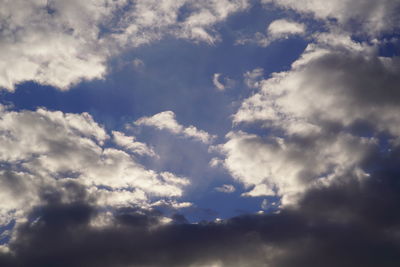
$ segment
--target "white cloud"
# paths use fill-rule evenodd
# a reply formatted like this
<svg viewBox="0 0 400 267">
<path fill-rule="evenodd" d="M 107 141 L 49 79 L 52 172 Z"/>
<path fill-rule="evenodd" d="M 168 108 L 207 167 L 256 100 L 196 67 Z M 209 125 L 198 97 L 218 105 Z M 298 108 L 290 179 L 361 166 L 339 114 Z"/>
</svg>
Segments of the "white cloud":
<svg viewBox="0 0 400 267">
<path fill-rule="evenodd" d="M 380 1 L 372 0 L 332 0 L 328 1 L 322 0 L 307 0 L 303 1 L 293 0 L 263 0 L 262 3 L 273 3 L 284 8 L 292 9 L 301 13 L 311 13 L 317 18 L 327 20 L 333 18 L 337 19 L 340 24 L 350 27 L 352 22 L 356 22 L 364 33 L 373 34 L 383 31 L 389 31 L 399 27 L 400 17 L 398 10 L 400 3 L 396 0 L 384 0 Z"/>
<path fill-rule="evenodd" d="M 267 28 L 268 36 L 274 40 L 277 39 L 285 38 L 291 35 L 300 35 L 305 33 L 305 25 L 300 23 L 295 22 L 284 19 L 280 19 L 272 22 Z"/>
<path fill-rule="evenodd" d="M 102 145 L 109 137 L 103 127 L 96 123 L 88 113 L 72 114 L 39 109 L 35 111 L 10 111 L 3 108 L 0 114 L 0 164 L 2 168 L 0 175 L 0 199 L 2 203 L 0 210 L 0 226 L 13 219 L 23 218 L 34 205 L 39 205 L 44 191 L 54 190 L 59 191 L 69 182 L 73 181 L 83 187 L 86 193 L 95 199 L 98 205 L 119 207 L 135 205 L 145 207 L 151 204 L 150 197 L 154 196 L 173 200 L 183 195 L 183 189 L 190 183 L 187 179 L 168 172 L 159 173 L 145 168 L 126 152 L 115 148 L 107 148 Z M 138 154 L 147 154 L 154 155 L 153 151 L 143 144 L 135 141 L 134 137 L 129 137 L 119 132 L 113 132 L 114 141 L 126 149 Z"/>
<path fill-rule="evenodd" d="M 135 125 L 142 125 L 154 127 L 160 130 L 166 130 L 174 134 L 181 135 L 185 137 L 192 138 L 207 144 L 212 142 L 216 137 L 202 130 L 197 129 L 196 127 L 191 125 L 187 127 L 179 124 L 176 120 L 174 112 L 170 111 L 165 111 L 154 115 L 150 117 L 143 117 L 135 121 Z"/>
<path fill-rule="evenodd" d="M 214 85 L 216 89 L 220 91 L 224 91 L 226 89 L 234 87 L 235 83 L 234 80 L 231 79 L 227 77 L 225 77 L 220 73 L 215 73 L 212 80 Z"/>
<path fill-rule="evenodd" d="M 316 43 L 310 45 L 299 59 L 293 63 L 291 70 L 273 74 L 269 79 L 258 82 L 259 91 L 244 101 L 234 117 L 234 123 L 238 127 L 242 124 L 260 125 L 269 135 L 265 137 L 240 131 L 233 131 L 227 135 L 228 141 L 218 147 L 225 156 L 224 165 L 230 172 L 234 178 L 243 183 L 249 190 L 244 196 L 278 195 L 283 197 L 282 204 L 295 203 L 296 197 L 310 187 L 328 184 L 344 173 L 353 173 L 358 178 L 368 177 L 361 167 L 361 163 L 379 141 L 373 137 L 381 133 L 389 133 L 392 144 L 398 144 L 400 137 L 400 124 L 398 103 L 400 96 L 398 92 L 400 61 L 396 58 L 384 58 L 377 56 L 375 48 L 364 44 L 356 43 L 346 36 L 331 34 L 316 35 Z M 368 127 L 368 137 L 364 137 L 362 127 Z"/>
<path fill-rule="evenodd" d="M 257 88 L 259 85 L 259 83 L 262 79 L 264 74 L 264 70 L 261 68 L 256 68 L 255 70 L 249 71 L 244 74 L 244 80 L 247 87 L 252 88 Z"/>
<path fill-rule="evenodd" d="M 224 84 L 222 84 L 219 80 L 219 79 L 221 75 L 221 73 L 215 73 L 213 76 L 213 83 L 216 88 L 221 91 L 225 90 L 225 88 Z"/>
<path fill-rule="evenodd" d="M 384 58 L 376 56 L 374 49 L 349 42 L 342 41 L 328 44 L 324 43 L 331 39 L 324 36 L 319 43 L 310 45 L 299 60 L 294 63 L 291 71 L 273 74 L 272 78 L 261 82 L 261 91 L 245 101 L 233 120 L 237 123 L 242 122 L 262 121 L 267 126 L 282 127 L 291 134 L 303 132 L 321 131 L 321 122 L 332 123 L 338 123 L 345 127 L 350 127 L 359 121 L 369 122 L 379 131 L 388 131 L 395 136 L 400 136 L 400 130 L 397 125 L 398 118 L 392 115 L 397 113 L 398 108 L 396 102 L 399 97 L 396 86 L 400 80 L 397 74 L 400 67 L 400 61 L 396 58 Z M 340 35 L 336 39 L 340 39 Z"/>
<path fill-rule="evenodd" d="M 364 154 L 374 145 L 374 141 L 366 138 L 359 138 L 344 134 L 332 137 L 313 136 L 296 139 L 289 138 L 285 139 L 276 138 L 265 139 L 256 135 L 242 132 L 233 132 L 228 135 L 229 141 L 221 146 L 221 151 L 225 156 L 224 165 L 236 180 L 243 183 L 250 190 L 242 195 L 255 197 L 262 196 L 281 196 L 283 204 L 294 204 L 299 195 L 310 187 L 318 185 L 323 181 L 328 184 L 335 175 L 342 174 L 350 169 L 356 168 L 357 164 L 364 158 Z"/>
<path fill-rule="evenodd" d="M 236 191 L 236 189 L 233 185 L 225 184 L 223 185 L 215 188 L 216 191 L 224 193 L 232 193 Z"/>
<path fill-rule="evenodd" d="M 272 42 L 277 41 L 282 39 L 286 39 L 294 35 L 304 35 L 306 31 L 306 27 L 304 24 L 284 19 L 279 19 L 271 22 L 267 28 L 266 33 L 257 32 L 253 37 L 249 37 L 241 38 L 236 41 L 236 44 L 241 44 L 241 45 L 249 43 L 253 43 L 257 44 L 262 47 L 266 47 L 272 43 Z"/>
<path fill-rule="evenodd" d="M 0 8 L 0 29 L 0 46 L 2 50 L 0 57 L 0 87 L 9 90 L 14 90 L 16 85 L 25 81 L 32 81 L 53 86 L 65 91 L 82 80 L 102 79 L 105 75 L 107 70 L 106 61 L 121 51 L 159 40 L 166 35 L 171 35 L 176 37 L 211 43 L 219 39 L 212 26 L 226 19 L 230 14 L 243 10 L 249 6 L 246 0 L 203 1 L 183 0 L 138 0 L 132 5 L 127 0 L 90 0 L 86 1 L 70 0 L 54 0 L 50 1 L 38 0 L 33 1 L 15 0 L 7 0 Z M 192 12 L 182 21 L 178 20 L 178 15 L 183 7 L 187 7 Z"/>
<path fill-rule="evenodd" d="M 140 155 L 146 155 L 150 156 L 155 157 L 156 155 L 152 148 L 148 147 L 146 144 L 139 142 L 136 141 L 134 136 L 126 136 L 124 133 L 116 131 L 112 131 L 113 137 L 113 141 L 119 146 L 133 153 Z"/>
<path fill-rule="evenodd" d="M 96 1 L 32 1 L 14 0 L 3 4 L 0 9 L 1 22 L 0 43 L 3 52 L 0 57 L 0 86 L 13 91 L 16 84 L 26 81 L 32 80 L 42 84 L 49 84 L 64 90 L 83 79 L 89 79 L 102 78 L 106 70 L 105 62 L 106 54 L 97 37 L 99 33 L 98 25 L 106 19 L 107 15 L 113 12 L 121 1 L 113 1 L 107 4 Z"/>
</svg>

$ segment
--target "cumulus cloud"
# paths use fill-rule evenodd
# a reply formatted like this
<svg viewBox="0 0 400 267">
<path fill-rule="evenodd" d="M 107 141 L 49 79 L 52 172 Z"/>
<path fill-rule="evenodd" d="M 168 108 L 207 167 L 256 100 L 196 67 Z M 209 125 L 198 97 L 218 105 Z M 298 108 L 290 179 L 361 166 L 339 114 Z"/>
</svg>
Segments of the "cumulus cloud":
<svg viewBox="0 0 400 267">
<path fill-rule="evenodd" d="M 373 140 L 358 138 L 345 134 L 323 137 L 317 135 L 313 136 L 297 137 L 283 139 L 277 137 L 265 138 L 243 132 L 231 132 L 228 136 L 228 142 L 220 146 L 221 151 L 225 155 L 224 166 L 229 170 L 233 177 L 244 184 L 250 190 L 242 195 L 255 197 L 264 196 L 281 196 L 283 205 L 295 203 L 297 196 L 305 191 L 311 186 L 316 186 L 323 182 L 328 183 L 337 175 L 354 168 L 356 173 L 362 178 L 364 173 L 357 170 L 356 165 L 373 144 Z"/>
<path fill-rule="evenodd" d="M 82 187 L 85 193 L 96 197 L 97 204 L 101 206 L 119 207 L 135 205 L 145 207 L 151 205 L 151 197 L 160 197 L 168 199 L 175 199 L 182 196 L 184 187 L 190 183 L 187 179 L 168 172 L 157 172 L 147 169 L 136 161 L 131 155 L 119 149 L 107 147 L 103 144 L 110 138 L 102 126 L 96 123 L 88 113 L 73 114 L 41 109 L 34 111 L 15 111 L 3 109 L 0 114 L 0 130 L 1 134 L 0 143 L 0 162 L 1 166 L 0 179 L 1 188 L 0 197 L 2 204 L 0 211 L 0 224 L 4 225 L 14 219 L 23 220 L 33 207 L 42 203 L 42 197 L 46 192 L 65 187 L 72 181 Z M 119 132 L 113 132 L 114 141 L 122 147 L 139 155 L 148 155 L 155 156 L 154 152 L 142 143 L 135 142 L 133 137 L 129 137 Z M 64 197 L 63 202 L 68 203 L 68 197 Z"/>
<path fill-rule="evenodd" d="M 400 19 L 398 11 L 400 4 L 397 0 L 386 0 L 382 1 L 366 0 L 331 0 L 333 1 L 315 0 L 300 1 L 292 0 L 262 0 L 263 3 L 268 4 L 272 3 L 278 6 L 288 9 L 292 9 L 298 12 L 311 14 L 319 19 L 328 20 L 333 18 L 338 20 L 339 23 L 344 26 L 349 27 L 356 22 L 358 28 L 362 28 L 354 30 L 360 30 L 368 34 L 375 34 L 384 31 L 390 31 L 398 27 Z"/>
<path fill-rule="evenodd" d="M 399 98 L 398 90 L 399 78 L 398 71 L 400 62 L 398 58 L 383 58 L 378 56 L 375 47 L 352 41 L 351 38 L 333 33 L 317 35 L 315 43 L 309 45 L 301 57 L 293 63 L 290 71 L 272 74 L 271 78 L 258 82 L 259 92 L 245 100 L 234 117 L 234 123 L 239 126 L 245 124 L 257 125 L 269 133 L 266 137 L 241 131 L 233 131 L 227 135 L 228 142 L 219 146 L 220 151 L 225 155 L 224 165 L 238 181 L 242 182 L 250 190 L 243 195 L 248 196 L 279 195 L 283 197 L 282 201 L 284 205 L 296 202 L 296 196 L 314 186 L 329 183 L 344 173 L 352 172 L 361 179 L 368 176 L 368 171 L 361 168 L 360 164 L 371 149 L 379 144 L 379 135 L 385 133 L 389 134 L 389 142 L 393 145 L 397 144 L 400 136 L 398 112 L 400 112 L 398 104 Z"/>
<path fill-rule="evenodd" d="M 272 43 L 272 42 L 277 41 L 282 39 L 286 39 L 294 35 L 304 35 L 306 31 L 306 27 L 305 24 L 300 23 L 285 19 L 279 19 L 274 21 L 269 24 L 266 30 L 266 35 L 265 33 L 257 32 L 254 37 L 248 38 L 249 37 L 238 39 L 235 43 L 240 44 L 254 43 L 259 45 L 263 47 L 266 47 Z"/>
<path fill-rule="evenodd" d="M 197 129 L 196 127 L 191 125 L 187 127 L 185 127 L 176 121 L 175 113 L 171 111 L 165 111 L 154 115 L 150 117 L 143 117 L 135 121 L 135 125 L 142 125 L 154 127 L 160 130 L 166 130 L 174 134 L 179 135 L 197 140 L 207 144 L 212 142 L 216 137 L 202 130 Z"/>
<path fill-rule="evenodd" d="M 10 90 L 14 90 L 17 84 L 27 81 L 33 81 L 66 90 L 82 80 L 102 79 L 107 71 L 106 61 L 118 52 L 137 47 L 143 44 L 159 40 L 164 36 L 170 35 L 195 41 L 212 43 L 218 40 L 218 35 L 214 32 L 213 25 L 224 20 L 233 13 L 246 9 L 248 5 L 246 0 L 203 1 L 199 2 L 190 0 L 172 1 L 168 0 L 158 1 L 138 0 L 133 3 L 125 0 L 77 1 L 54 0 L 50 1 L 39 0 L 33 1 L 16 0 L 6 2 L 0 9 L 0 41 L 0 45 L 3 52 L 0 58 L 0 87 Z M 180 16 L 183 10 L 188 10 L 184 16 Z"/>
<path fill-rule="evenodd" d="M 305 33 L 305 25 L 300 23 L 295 22 L 284 19 L 280 19 L 274 21 L 268 26 L 267 31 L 270 37 L 270 38 L 275 39 L 285 38 L 290 35 L 303 34 Z"/>
<path fill-rule="evenodd" d="M 93 220 L 100 222 L 99 211 L 91 205 L 85 194 L 75 195 L 73 203 L 65 204 L 58 202 L 59 194 L 53 194 L 52 202 L 48 200 L 41 208 L 41 216 L 32 223 L 28 222 L 20 225 L 16 234 L 10 245 L 10 252 L 1 252 L 0 257 L 0 264 L 7 267 L 16 266 L 136 266 L 220 266 L 224 267 L 263 266 L 292 267 L 320 266 L 333 267 L 341 266 L 396 267 L 399 261 L 400 240 L 398 236 L 400 216 L 395 212 L 388 216 L 386 210 L 395 211 L 400 202 L 400 193 L 397 184 L 399 157 L 399 150 L 386 155 L 372 152 L 370 160 L 381 163 L 371 174 L 370 180 L 360 180 L 350 174 L 345 174 L 328 187 L 316 188 L 307 192 L 301 199 L 297 207 L 286 208 L 275 214 L 246 215 L 225 220 L 189 224 L 182 215 L 177 214 L 166 222 L 162 214 L 153 210 L 131 209 L 121 209 L 108 215 L 111 222 L 101 227 L 94 225 Z M 69 190 L 76 192 L 80 188 L 71 186 Z"/>
<path fill-rule="evenodd" d="M 235 117 L 235 123 L 243 122 L 260 121 L 266 126 L 274 126 L 285 128 L 289 133 L 318 131 L 322 122 L 328 123 L 338 123 L 343 127 L 352 127 L 358 122 L 364 122 L 372 124 L 377 131 L 388 131 L 394 136 L 399 136 L 400 132 L 396 125 L 398 119 L 393 116 L 398 108 L 396 101 L 399 97 L 396 85 L 399 81 L 398 70 L 400 66 L 398 58 L 386 58 L 377 56 L 374 49 L 368 46 L 364 47 L 356 43 L 341 41 L 328 45 L 326 41 L 332 40 L 324 35 L 318 44 L 311 44 L 306 50 L 300 59 L 293 63 L 291 71 L 273 74 L 272 78 L 262 82 L 260 93 L 256 94 L 245 101 Z"/>
<path fill-rule="evenodd" d="M 224 143 L 211 147 L 210 151 L 220 154 L 209 162 L 212 167 L 222 166 L 246 188 L 243 197 L 276 196 L 277 202 L 258 201 L 259 213 L 208 222 L 189 223 L 184 216 L 175 212 L 194 204 L 180 201 L 190 181 L 186 178 L 170 172 L 151 170 L 138 162 L 137 157 L 144 156 L 158 157 L 152 147 L 120 131 L 108 131 L 87 113 L 75 114 L 43 109 L 16 111 L 0 105 L 0 241 L 11 239 L 7 245 L 0 246 L 0 265 L 5 267 L 28 266 L 101 266 L 242 267 L 264 266 L 285 267 L 336 266 L 397 267 L 400 261 L 400 213 L 396 212 L 400 204 L 400 107 L 400 59 L 380 57 L 376 40 L 369 43 L 355 42 L 350 34 L 331 28 L 331 32 L 314 34 L 312 42 L 288 71 L 272 74 L 265 79 L 262 68 L 244 73 L 245 83 L 252 91 L 233 116 L 233 124 Z M 213 27 L 234 12 L 245 9 L 249 4 L 244 0 L 171 1 L 139 0 L 134 2 L 122 0 L 112 1 L 27 1 L 16 0 L 0 7 L 0 45 L 4 52 L 0 57 L 0 85 L 11 90 L 20 82 L 31 80 L 65 89 L 83 79 L 101 78 L 106 72 L 106 62 L 114 52 L 159 40 L 165 35 L 212 43 L 220 38 Z M 372 35 L 398 27 L 398 1 L 346 0 L 323 1 L 263 0 L 302 13 L 308 13 L 348 29 L 357 28 Z M 177 135 L 210 144 L 215 137 L 193 126 L 180 125 L 172 111 L 138 119 L 135 124 L 165 130 Z M 259 41 L 266 37 L 281 39 L 293 34 L 304 34 L 305 27 L 292 21 L 279 20 L 270 24 L 265 35 L 256 36 Z M 233 185 L 225 184 L 213 189 L 223 193 L 233 193 L 236 189 Z M 217 73 L 213 78 L 216 87 L 227 88 L 222 76 Z M 269 210 L 279 207 L 279 211 L 269 214 Z M 159 210 L 168 210 L 171 214 L 164 214 Z"/>
</svg>

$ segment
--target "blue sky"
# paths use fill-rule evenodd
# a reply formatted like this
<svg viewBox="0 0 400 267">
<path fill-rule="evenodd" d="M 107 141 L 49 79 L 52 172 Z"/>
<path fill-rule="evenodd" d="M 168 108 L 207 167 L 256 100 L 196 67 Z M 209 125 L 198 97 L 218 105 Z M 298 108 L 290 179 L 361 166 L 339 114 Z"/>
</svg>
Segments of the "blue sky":
<svg viewBox="0 0 400 267">
<path fill-rule="evenodd" d="M 321 1 L 270 0 L 148 1 L 143 0 L 43 1 L 16 0 L 0 6 L 0 45 L 4 51 L 0 59 L 0 196 L 3 203 L 0 209 L 0 266 L 7 252 L 21 253 L 20 242 L 27 235 L 33 243 L 40 241 L 48 225 L 75 225 L 75 221 L 84 220 L 84 236 L 100 229 L 107 229 L 118 235 L 118 225 L 133 224 L 134 229 L 156 229 L 174 239 L 174 234 L 191 229 L 196 233 L 214 231 L 236 236 L 240 240 L 253 230 L 260 236 L 266 233 L 262 225 L 273 224 L 281 235 L 274 241 L 251 241 L 256 248 L 250 255 L 240 244 L 234 248 L 240 256 L 237 260 L 218 242 L 215 254 L 204 251 L 202 258 L 195 254 L 174 262 L 175 252 L 161 249 L 153 253 L 167 256 L 170 266 L 279 266 L 293 266 L 276 254 L 267 259 L 254 252 L 263 245 L 272 251 L 284 251 L 293 262 L 308 254 L 292 255 L 284 233 L 297 221 L 299 226 L 297 243 L 315 221 L 335 232 L 318 217 L 329 209 L 333 213 L 321 216 L 334 224 L 359 225 L 358 217 L 373 221 L 360 206 L 369 205 L 376 192 L 372 189 L 375 182 L 384 180 L 390 185 L 397 176 L 396 159 L 400 145 L 399 92 L 399 4 L 397 0 L 376 1 L 348 0 Z M 160 266 L 157 257 L 142 261 L 131 259 L 132 266 Z M 388 197 L 381 205 L 395 206 L 397 199 Z M 36 264 L 54 264 L 51 258 L 39 258 Z M 202 251 L 211 240 L 201 240 L 198 250 Z M 369 196 L 356 203 L 348 203 L 361 195 Z M 356 256 L 352 265 L 339 264 L 335 266 L 359 266 Z M 30 252 L 19 263 L 29 262 Z M 304 259 L 304 266 L 318 266 Z M 347 203 L 351 211 L 347 212 L 341 205 Z M 375 224 L 368 231 L 379 231 Z M 317 241 L 321 237 L 311 229 Z M 169 242 L 167 237 L 156 242 Z M 353 212 L 358 215 L 346 217 Z"/>
</svg>

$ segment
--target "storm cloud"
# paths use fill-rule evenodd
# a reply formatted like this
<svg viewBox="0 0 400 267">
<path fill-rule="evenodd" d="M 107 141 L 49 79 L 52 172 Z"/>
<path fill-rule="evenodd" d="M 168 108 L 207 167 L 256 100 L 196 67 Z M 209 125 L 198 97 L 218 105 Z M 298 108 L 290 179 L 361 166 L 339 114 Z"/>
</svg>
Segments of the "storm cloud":
<svg viewBox="0 0 400 267">
<path fill-rule="evenodd" d="M 400 149 L 387 154 L 372 153 L 365 164 L 370 166 L 371 162 L 378 166 L 368 179 L 361 181 L 350 174 L 343 176 L 330 186 L 317 188 L 308 191 L 295 207 L 288 207 L 275 214 L 258 214 L 242 216 L 220 221 L 190 224 L 180 215 L 173 216 L 174 220 L 166 224 L 160 223 L 162 216 L 160 212 L 135 209 L 123 209 L 113 212 L 112 223 L 102 227 L 94 226 L 92 222 L 101 212 L 91 205 L 84 194 L 75 196 L 74 201 L 68 204 L 58 203 L 57 198 L 58 194 L 54 192 L 51 201 L 40 207 L 40 216 L 35 218 L 33 213 L 30 221 L 20 226 L 10 248 L 12 254 L 2 254 L 1 266 L 275 266 L 279 267 L 326 266 L 396 266 L 400 260 L 400 216 L 396 211 L 400 203 L 400 185 L 398 181 L 400 173 L 398 169 Z M 70 186 L 70 190 L 77 190 L 76 186 Z"/>
</svg>

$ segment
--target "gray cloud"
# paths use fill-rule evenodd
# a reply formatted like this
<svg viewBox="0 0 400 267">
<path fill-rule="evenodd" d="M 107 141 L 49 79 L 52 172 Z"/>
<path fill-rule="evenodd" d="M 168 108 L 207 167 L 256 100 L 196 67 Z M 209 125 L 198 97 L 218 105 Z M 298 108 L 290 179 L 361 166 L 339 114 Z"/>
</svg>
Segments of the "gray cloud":
<svg viewBox="0 0 400 267">
<path fill-rule="evenodd" d="M 16 237 L 9 246 L 12 254 L 2 253 L 0 259 L 2 266 L 171 266 L 273 266 L 280 267 L 325 266 L 329 267 L 342 266 L 371 266 L 395 267 L 400 262 L 399 215 L 395 212 L 388 214 L 388 210 L 395 211 L 400 203 L 398 180 L 399 172 L 398 167 L 399 151 L 395 150 L 388 155 L 382 155 L 378 152 L 371 153 L 363 163 L 370 166 L 371 162 L 378 164 L 368 179 L 361 181 L 350 173 L 343 175 L 328 187 L 312 189 L 305 194 L 296 207 L 284 208 L 279 214 L 247 215 L 223 221 L 188 224 L 183 217 L 177 214 L 169 224 L 160 224 L 160 212 L 137 209 L 121 209 L 113 214 L 113 224 L 100 228 L 92 227 L 90 222 L 98 212 L 90 203 L 84 193 L 74 196 L 75 201 L 68 204 L 59 203 L 60 193 L 54 192 L 36 216 L 41 216 L 33 223 L 26 223 L 19 227 Z M 78 187 L 71 185 L 69 189 L 76 191 Z"/>
</svg>

